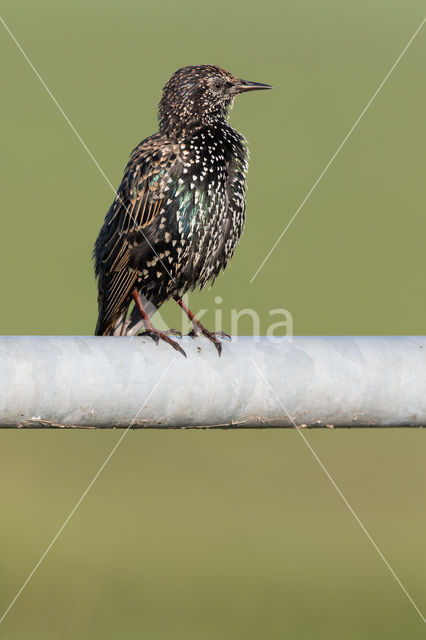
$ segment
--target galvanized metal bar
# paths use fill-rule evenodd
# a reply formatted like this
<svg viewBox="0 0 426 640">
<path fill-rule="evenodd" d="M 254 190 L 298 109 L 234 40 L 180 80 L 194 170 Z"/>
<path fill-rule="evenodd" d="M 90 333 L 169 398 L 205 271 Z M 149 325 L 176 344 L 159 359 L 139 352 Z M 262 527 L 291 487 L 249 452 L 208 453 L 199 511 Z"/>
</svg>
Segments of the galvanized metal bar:
<svg viewBox="0 0 426 640">
<path fill-rule="evenodd" d="M 203 338 L 184 338 L 183 344 L 188 356 L 187 360 L 166 344 L 156 345 L 148 338 L 96 337 L 68 337 L 6 336 L 0 338 L 0 427 L 119 427 L 186 428 L 291 427 L 297 426 L 320 427 L 417 427 L 426 425 L 426 337 L 296 337 L 292 338 L 240 337 L 224 343 L 220 359 L 213 345 Z"/>
</svg>

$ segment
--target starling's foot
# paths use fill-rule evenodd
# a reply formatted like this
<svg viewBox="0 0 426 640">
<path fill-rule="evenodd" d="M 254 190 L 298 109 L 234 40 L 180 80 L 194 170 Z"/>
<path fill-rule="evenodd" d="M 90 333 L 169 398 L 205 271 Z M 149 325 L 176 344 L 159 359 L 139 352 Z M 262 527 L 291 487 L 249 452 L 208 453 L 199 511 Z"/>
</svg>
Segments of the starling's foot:
<svg viewBox="0 0 426 640">
<path fill-rule="evenodd" d="M 149 317 L 144 308 L 138 291 L 136 288 L 132 290 L 131 295 L 140 314 L 144 322 L 145 327 L 145 331 L 139 334 L 151 337 L 158 346 L 160 339 L 167 343 L 182 354 L 186 359 L 186 353 L 176 342 L 168 336 L 171 335 L 182 338 L 182 333 L 174 329 L 170 329 L 166 331 L 157 330 L 152 324 Z"/>
<path fill-rule="evenodd" d="M 188 336 L 197 337 L 203 335 L 211 341 L 215 346 L 218 352 L 220 358 L 222 350 L 222 345 L 219 339 L 224 339 L 231 340 L 231 336 L 226 333 L 221 331 L 217 332 L 211 332 L 204 327 L 198 322 L 196 325 L 194 322 L 194 328 L 189 332 Z"/>
<path fill-rule="evenodd" d="M 231 336 L 223 331 L 215 332 L 211 332 L 206 329 L 191 311 L 181 298 L 177 294 L 173 297 L 191 321 L 193 325 L 193 329 L 187 334 L 192 337 L 203 335 L 209 339 L 215 346 L 220 357 L 222 350 L 222 345 L 218 338 L 231 340 Z"/>
<path fill-rule="evenodd" d="M 153 327 L 147 329 L 139 334 L 141 336 L 150 336 L 158 346 L 160 340 L 162 340 L 171 346 L 177 351 L 181 353 L 185 358 L 187 357 L 185 352 L 180 346 L 180 345 L 169 337 L 169 334 L 177 336 L 181 338 L 183 336 L 179 331 L 172 329 L 165 331 L 161 331 L 156 329 Z"/>
</svg>

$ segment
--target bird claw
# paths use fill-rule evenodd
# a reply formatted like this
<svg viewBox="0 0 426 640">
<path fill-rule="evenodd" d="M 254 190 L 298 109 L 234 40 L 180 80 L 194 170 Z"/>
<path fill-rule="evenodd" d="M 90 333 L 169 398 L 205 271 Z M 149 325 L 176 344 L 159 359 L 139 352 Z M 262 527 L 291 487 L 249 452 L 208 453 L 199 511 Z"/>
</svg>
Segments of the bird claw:
<svg viewBox="0 0 426 640">
<path fill-rule="evenodd" d="M 231 341 L 231 336 L 228 334 L 222 331 L 218 331 L 220 332 L 214 332 L 214 334 L 213 335 L 218 338 L 225 339 Z"/>
<path fill-rule="evenodd" d="M 203 335 L 213 343 L 217 350 L 220 358 L 222 351 L 222 345 L 218 338 L 223 339 L 231 340 L 231 336 L 226 333 L 221 331 L 215 332 L 211 332 L 203 327 L 201 326 L 195 326 L 187 335 L 194 338 Z"/>
<path fill-rule="evenodd" d="M 169 337 L 169 334 L 177 336 L 182 338 L 182 334 L 178 331 L 173 329 L 165 331 L 161 331 L 154 328 L 148 329 L 138 335 L 143 336 L 147 336 L 152 338 L 158 347 L 160 339 L 171 346 L 177 351 L 181 353 L 185 358 L 187 357 L 185 352 L 180 345 Z"/>
<path fill-rule="evenodd" d="M 180 339 L 182 339 L 182 334 L 179 330 L 173 329 L 168 329 L 168 330 L 164 332 L 167 335 L 172 335 Z"/>
</svg>

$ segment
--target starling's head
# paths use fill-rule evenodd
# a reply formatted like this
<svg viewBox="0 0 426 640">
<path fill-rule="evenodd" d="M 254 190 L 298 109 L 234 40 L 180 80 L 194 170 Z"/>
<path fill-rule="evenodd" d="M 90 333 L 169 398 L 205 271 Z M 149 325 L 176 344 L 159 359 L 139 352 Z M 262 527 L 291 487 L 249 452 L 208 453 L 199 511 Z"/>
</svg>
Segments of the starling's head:
<svg viewBox="0 0 426 640">
<path fill-rule="evenodd" d="M 159 112 L 160 128 L 162 132 L 172 134 L 199 125 L 210 124 L 226 116 L 233 102 L 235 95 L 242 92 L 259 89 L 271 89 L 270 85 L 241 80 L 219 67 L 210 65 L 182 67 L 173 75 L 164 88 L 163 95 L 159 105 Z"/>
</svg>

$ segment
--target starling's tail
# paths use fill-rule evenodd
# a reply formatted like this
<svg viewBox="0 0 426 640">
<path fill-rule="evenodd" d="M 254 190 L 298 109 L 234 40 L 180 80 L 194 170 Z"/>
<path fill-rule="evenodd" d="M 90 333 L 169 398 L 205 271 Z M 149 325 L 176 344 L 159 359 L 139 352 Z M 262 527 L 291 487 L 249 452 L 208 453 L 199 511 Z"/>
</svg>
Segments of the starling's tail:
<svg viewBox="0 0 426 640">
<path fill-rule="evenodd" d="M 105 323 L 105 320 L 103 315 L 102 310 L 100 310 L 94 334 L 96 336 L 113 335 L 114 322 L 109 324 Z"/>
<path fill-rule="evenodd" d="M 133 306 L 131 313 L 127 315 L 127 309 L 113 322 L 106 326 L 103 317 L 102 310 L 100 311 L 94 335 L 101 336 L 130 336 L 135 335 L 144 329 L 144 323 L 137 308 Z M 144 297 L 144 307 L 149 317 L 153 315 L 158 308 Z"/>
</svg>

